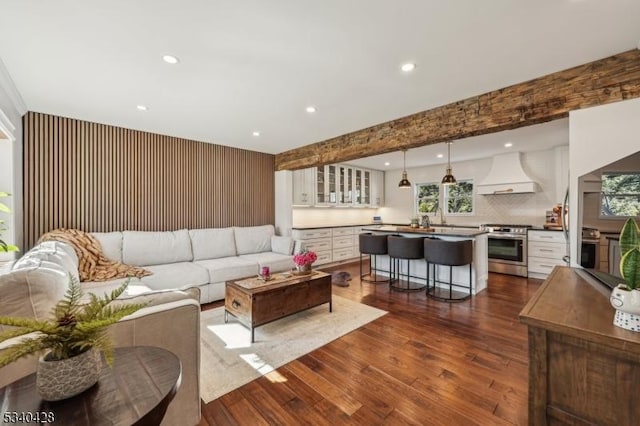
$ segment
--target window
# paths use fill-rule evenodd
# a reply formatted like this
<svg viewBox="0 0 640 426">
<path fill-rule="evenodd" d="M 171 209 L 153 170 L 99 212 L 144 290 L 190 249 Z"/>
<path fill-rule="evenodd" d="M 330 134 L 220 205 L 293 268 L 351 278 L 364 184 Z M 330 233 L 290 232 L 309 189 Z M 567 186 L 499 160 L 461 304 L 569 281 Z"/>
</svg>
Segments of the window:
<svg viewBox="0 0 640 426">
<path fill-rule="evenodd" d="M 418 214 L 427 213 L 435 213 L 439 207 L 440 185 L 437 183 L 425 183 L 416 185 L 416 202 Z"/>
<path fill-rule="evenodd" d="M 422 183 L 416 185 L 416 210 L 418 214 L 431 213 L 435 213 L 441 205 L 446 205 L 446 214 L 473 214 L 473 180 L 459 180 L 456 185 L 444 186 L 439 183 Z M 440 201 L 444 198 L 444 202 Z"/>
<path fill-rule="evenodd" d="M 640 214 L 640 173 L 608 172 L 602 173 L 602 182 L 600 212 L 601 217 L 619 217 L 636 216 Z"/>
<path fill-rule="evenodd" d="M 445 204 L 447 207 L 447 214 L 473 214 L 473 180 L 458 180 L 457 184 L 453 185 L 445 186 Z"/>
</svg>

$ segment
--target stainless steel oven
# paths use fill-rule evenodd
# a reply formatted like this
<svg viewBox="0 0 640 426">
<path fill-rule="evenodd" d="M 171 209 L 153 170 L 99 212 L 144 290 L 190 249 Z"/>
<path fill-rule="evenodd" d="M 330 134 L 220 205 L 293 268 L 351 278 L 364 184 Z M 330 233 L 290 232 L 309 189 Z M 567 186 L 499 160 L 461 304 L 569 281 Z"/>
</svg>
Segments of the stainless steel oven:
<svg viewBox="0 0 640 426">
<path fill-rule="evenodd" d="M 598 270 L 600 266 L 599 263 L 599 249 L 600 233 L 598 229 L 590 228 L 583 228 L 582 233 L 580 251 L 580 265 L 584 268 Z"/>
<path fill-rule="evenodd" d="M 503 225 L 490 224 L 484 225 L 480 228 L 489 231 L 488 238 L 488 271 L 527 277 L 527 230 L 530 226 L 520 225 Z"/>
</svg>

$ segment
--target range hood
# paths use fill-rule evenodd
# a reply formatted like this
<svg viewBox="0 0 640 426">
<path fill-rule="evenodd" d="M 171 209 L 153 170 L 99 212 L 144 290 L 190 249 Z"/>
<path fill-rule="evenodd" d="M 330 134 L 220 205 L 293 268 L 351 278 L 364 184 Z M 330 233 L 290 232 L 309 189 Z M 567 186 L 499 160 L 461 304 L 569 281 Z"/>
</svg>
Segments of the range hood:
<svg viewBox="0 0 640 426">
<path fill-rule="evenodd" d="M 484 195 L 524 193 L 532 193 L 537 191 L 537 185 L 524 171 L 521 164 L 521 153 L 514 152 L 493 157 L 493 164 L 487 177 L 477 185 L 477 193 Z"/>
</svg>

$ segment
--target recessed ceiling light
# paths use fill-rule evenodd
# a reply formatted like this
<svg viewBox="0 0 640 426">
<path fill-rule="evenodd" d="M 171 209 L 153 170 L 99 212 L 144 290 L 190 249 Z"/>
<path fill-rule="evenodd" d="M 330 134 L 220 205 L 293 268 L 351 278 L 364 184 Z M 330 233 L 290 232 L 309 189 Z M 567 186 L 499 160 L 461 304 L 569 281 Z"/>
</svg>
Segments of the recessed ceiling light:
<svg viewBox="0 0 640 426">
<path fill-rule="evenodd" d="M 260 136 L 260 132 L 258 131 L 254 131 L 253 130 L 252 135 L 256 137 Z"/>
<path fill-rule="evenodd" d="M 176 64 L 180 61 L 179 60 L 177 57 L 170 55 L 163 55 L 162 57 L 163 61 L 164 61 L 169 64 Z"/>
<path fill-rule="evenodd" d="M 316 107 L 312 106 L 308 106 L 307 108 L 306 106 L 306 112 L 311 113 L 315 113 L 317 111 Z"/>
<path fill-rule="evenodd" d="M 504 147 L 509 148 L 513 146 L 513 143 L 507 142 L 509 143 L 505 143 L 504 146 Z"/>
<path fill-rule="evenodd" d="M 401 66 L 401 70 L 405 72 L 409 72 L 414 70 L 416 68 L 416 64 L 414 63 L 406 63 Z"/>
<path fill-rule="evenodd" d="M 144 105 L 137 105 L 137 109 L 141 111 L 146 111 L 149 109 Z"/>
<path fill-rule="evenodd" d="M 437 154 L 437 158 L 443 158 L 443 154 Z"/>
<path fill-rule="evenodd" d="M 384 165 L 386 166 L 390 166 L 390 162 L 385 162 Z"/>
</svg>

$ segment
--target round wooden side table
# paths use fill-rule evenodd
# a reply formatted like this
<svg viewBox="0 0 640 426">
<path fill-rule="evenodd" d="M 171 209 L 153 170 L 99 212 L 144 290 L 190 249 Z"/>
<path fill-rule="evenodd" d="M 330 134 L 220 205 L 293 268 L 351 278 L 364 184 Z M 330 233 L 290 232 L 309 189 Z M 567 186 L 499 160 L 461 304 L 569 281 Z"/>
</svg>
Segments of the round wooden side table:
<svg viewBox="0 0 640 426">
<path fill-rule="evenodd" d="M 115 356 L 112 368 L 104 365 L 98 383 L 81 394 L 66 400 L 51 402 L 41 400 L 36 389 L 36 373 L 32 374 L 0 389 L 0 421 L 4 424 L 58 424 L 67 426 L 80 425 L 159 425 L 181 382 L 181 364 L 177 356 L 166 350 L 154 347 L 124 347 L 115 349 Z"/>
</svg>

